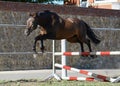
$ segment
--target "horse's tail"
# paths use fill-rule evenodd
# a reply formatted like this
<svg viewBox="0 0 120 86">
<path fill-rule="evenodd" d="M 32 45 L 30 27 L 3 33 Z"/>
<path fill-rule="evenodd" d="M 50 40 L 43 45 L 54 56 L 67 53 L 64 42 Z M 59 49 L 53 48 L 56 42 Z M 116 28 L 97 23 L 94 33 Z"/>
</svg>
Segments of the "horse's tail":
<svg viewBox="0 0 120 86">
<path fill-rule="evenodd" d="M 85 24 L 87 28 L 87 35 L 91 40 L 93 43 L 98 44 L 100 43 L 100 38 L 97 37 L 97 36 L 93 31 L 88 24 L 85 23 Z"/>
</svg>

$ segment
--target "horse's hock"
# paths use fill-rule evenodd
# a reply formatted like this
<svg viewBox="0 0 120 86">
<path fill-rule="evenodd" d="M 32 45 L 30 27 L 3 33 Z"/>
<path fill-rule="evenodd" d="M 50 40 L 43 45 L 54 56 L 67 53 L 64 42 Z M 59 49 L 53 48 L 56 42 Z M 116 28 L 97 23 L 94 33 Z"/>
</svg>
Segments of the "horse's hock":
<svg viewBox="0 0 120 86">
<path fill-rule="evenodd" d="M 30 4 L 26 3 L 20 3 L 4 2 L 0 2 L 0 46 L 0 52 L 21 52 L 32 51 L 32 47 L 34 38 L 38 33 L 38 31 L 35 32 L 30 35 L 32 36 L 26 37 L 24 33 L 25 26 L 14 26 L 15 25 L 25 25 L 28 17 L 28 13 L 34 10 L 37 11 L 42 11 L 47 9 L 58 13 L 63 17 L 77 17 L 84 20 L 86 22 L 93 28 L 120 28 L 120 11 L 118 10 L 110 10 L 94 9 L 88 8 L 90 9 L 65 6 L 58 6 L 54 7 L 53 5 Z M 44 55 L 44 56 L 40 54 L 39 57 L 33 58 L 33 56 L 31 55 L 0 55 L 0 70 L 7 70 L 26 69 L 35 69 L 50 68 L 53 66 L 48 66 L 52 64 L 52 54 L 48 54 Z M 91 60 L 84 60 L 77 56 L 73 57 L 69 59 L 69 64 L 76 67 L 81 68 L 120 68 L 120 56 L 118 56 L 102 57 Z M 92 44 L 92 47 L 93 51 L 113 51 L 120 50 L 120 38 L 119 36 L 120 30 L 95 30 L 96 34 L 98 34 L 99 35 L 101 39 L 101 43 L 97 46 L 96 46 Z M 79 51 L 79 44 L 72 44 L 67 42 L 67 50 L 70 51 Z M 52 52 L 52 41 L 46 39 L 45 44 L 46 49 L 48 52 Z M 57 47 L 58 46 L 60 45 L 60 41 L 56 41 L 56 51 L 60 51 L 60 47 Z M 13 26 L 3 25 L 4 24 L 13 24 Z M 39 51 L 39 42 L 37 48 Z M 59 57 L 56 61 L 60 61 Z M 87 46 L 85 50 L 88 50 Z M 59 8 L 59 13 L 58 11 Z"/>
</svg>

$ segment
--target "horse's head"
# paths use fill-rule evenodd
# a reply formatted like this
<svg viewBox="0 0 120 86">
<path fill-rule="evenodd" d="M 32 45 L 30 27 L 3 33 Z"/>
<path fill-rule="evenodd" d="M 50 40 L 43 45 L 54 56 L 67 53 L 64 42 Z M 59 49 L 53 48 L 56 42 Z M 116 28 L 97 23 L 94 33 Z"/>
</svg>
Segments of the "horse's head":
<svg viewBox="0 0 120 86">
<path fill-rule="evenodd" d="M 25 31 L 25 35 L 28 35 L 26 36 L 30 35 L 31 32 L 37 28 L 38 24 L 38 23 L 36 19 L 36 13 L 30 13 L 30 15 L 28 16 L 30 16 L 27 21 L 27 25 Z"/>
<path fill-rule="evenodd" d="M 42 12 L 32 13 L 31 12 L 29 19 L 27 21 L 27 29 L 25 30 L 25 34 L 28 35 L 34 30 L 36 29 L 38 25 L 39 25 L 45 29 L 46 29 L 46 32 L 48 28 L 49 29 L 55 27 L 57 27 L 55 26 L 62 23 L 62 20 L 56 13 L 52 12 L 48 11 L 50 10 L 46 10 Z"/>
</svg>

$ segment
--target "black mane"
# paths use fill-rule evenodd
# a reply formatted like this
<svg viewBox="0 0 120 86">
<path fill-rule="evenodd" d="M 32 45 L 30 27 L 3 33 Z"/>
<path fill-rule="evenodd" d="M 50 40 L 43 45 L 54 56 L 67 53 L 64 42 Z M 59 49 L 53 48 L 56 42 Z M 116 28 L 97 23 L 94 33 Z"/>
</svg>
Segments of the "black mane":
<svg viewBox="0 0 120 86">
<path fill-rule="evenodd" d="M 47 22 L 43 25 L 46 25 L 44 27 L 48 26 L 47 27 L 49 26 L 50 27 L 55 27 L 52 25 L 56 25 L 60 23 L 61 22 L 60 19 L 61 17 L 57 14 L 54 12 L 52 12 L 48 10 L 44 10 L 43 12 L 38 12 L 37 16 L 38 14 L 38 18 L 39 17 L 45 18 L 41 21 L 45 20 Z M 53 21 L 54 21 L 54 22 L 53 23 Z"/>
<path fill-rule="evenodd" d="M 50 13 L 50 11 L 48 10 L 44 10 L 44 12 Z"/>
</svg>

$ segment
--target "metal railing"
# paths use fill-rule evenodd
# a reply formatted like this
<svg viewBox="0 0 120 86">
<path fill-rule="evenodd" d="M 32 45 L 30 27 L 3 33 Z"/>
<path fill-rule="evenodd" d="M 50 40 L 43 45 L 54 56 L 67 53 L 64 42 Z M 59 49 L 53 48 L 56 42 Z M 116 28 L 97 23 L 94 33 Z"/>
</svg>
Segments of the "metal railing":
<svg viewBox="0 0 120 86">
<path fill-rule="evenodd" d="M 0 24 L 0 27 L 26 27 L 26 25 L 22 25 L 12 24 Z M 98 30 L 114 30 L 112 31 L 120 30 L 120 28 L 93 28 L 91 29 Z"/>
<path fill-rule="evenodd" d="M 25 27 L 27 25 L 23 25 L 11 24 L 0 24 L 0 27 L 4 26 L 5 28 L 5 26 L 8 27 Z"/>
<path fill-rule="evenodd" d="M 0 52 L 0 55 L 18 55 L 16 54 L 22 55 L 31 54 L 35 54 L 35 52 Z M 38 52 L 38 54 L 47 54 L 45 53 L 50 54 L 52 54 L 52 52 L 48 52 L 42 53 L 43 52 Z"/>
</svg>

